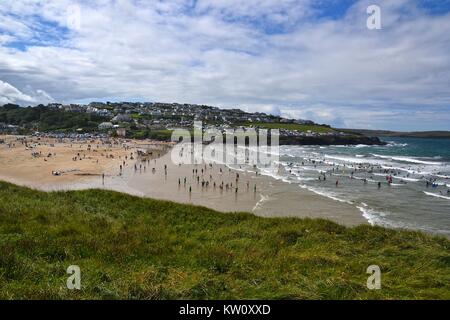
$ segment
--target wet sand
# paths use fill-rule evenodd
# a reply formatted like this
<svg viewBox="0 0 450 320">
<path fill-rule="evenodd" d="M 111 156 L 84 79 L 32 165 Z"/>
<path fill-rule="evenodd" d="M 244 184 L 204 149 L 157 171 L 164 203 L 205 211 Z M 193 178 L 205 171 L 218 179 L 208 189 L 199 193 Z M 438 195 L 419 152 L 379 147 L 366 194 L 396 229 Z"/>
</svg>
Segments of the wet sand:
<svg viewBox="0 0 450 320">
<path fill-rule="evenodd" d="M 342 203 L 320 196 L 291 184 L 266 176 L 252 172 L 230 169 L 226 165 L 213 164 L 211 168 L 208 164 L 188 165 L 177 165 L 171 162 L 170 152 L 162 157 L 151 161 L 142 163 L 142 171 L 138 164 L 138 170 L 128 172 L 128 186 L 132 189 L 140 192 L 147 197 L 205 206 L 223 212 L 233 212 L 240 211 L 251 212 L 259 216 L 274 217 L 305 217 L 329 219 L 335 222 L 346 225 L 355 225 L 367 223 L 360 211 L 350 204 Z M 208 186 L 202 186 L 202 181 L 208 181 Z M 223 181 L 224 189 L 220 188 Z M 235 179 L 239 173 L 239 180 Z M 164 167 L 167 166 L 167 175 Z M 192 171 L 197 169 L 197 173 Z"/>
</svg>

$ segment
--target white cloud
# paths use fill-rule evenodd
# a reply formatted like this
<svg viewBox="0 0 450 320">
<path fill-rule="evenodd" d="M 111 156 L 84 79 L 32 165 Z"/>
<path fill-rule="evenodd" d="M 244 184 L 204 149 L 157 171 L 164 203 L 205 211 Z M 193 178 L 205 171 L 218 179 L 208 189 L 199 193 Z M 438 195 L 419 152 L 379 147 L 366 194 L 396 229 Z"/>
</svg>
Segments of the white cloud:
<svg viewBox="0 0 450 320">
<path fill-rule="evenodd" d="M 383 29 L 379 31 L 366 30 L 366 8 L 370 1 L 359 1 L 340 19 L 312 19 L 317 10 L 312 1 L 198 0 L 194 9 L 192 1 L 114 1 L 80 2 L 80 29 L 70 29 L 62 39 L 57 36 L 63 30 L 55 28 L 50 34 L 42 33 L 42 21 L 51 22 L 61 28 L 68 23 L 67 7 L 75 1 L 44 1 L 22 0 L 0 2 L 0 21 L 12 21 L 19 28 L 0 28 L 0 69 L 0 79 L 13 84 L 22 91 L 28 86 L 43 90 L 59 101 L 92 100 L 114 97 L 123 99 L 140 97 L 147 100 L 205 103 L 228 107 L 240 106 L 249 110 L 261 108 L 273 112 L 284 112 L 318 121 L 348 126 L 383 125 L 382 115 L 402 105 L 402 111 L 432 110 L 440 127 L 445 127 L 441 114 L 448 114 L 450 95 L 450 65 L 449 53 L 450 14 L 430 16 L 416 7 L 414 0 L 378 1 L 382 9 Z M 13 37 L 30 44 L 25 51 L 7 47 Z M 269 26 L 285 27 L 284 33 L 266 33 Z M 420 120 L 411 120 L 421 126 Z"/>
<path fill-rule="evenodd" d="M 31 95 L 25 93 L 19 90 L 10 84 L 6 82 L 0 80 L 0 104 L 14 103 L 15 104 L 29 104 L 42 103 L 46 103 L 50 102 L 54 100 L 50 95 L 43 90 L 39 89 L 34 92 L 31 89 Z M 30 90 L 30 88 L 27 89 Z"/>
<path fill-rule="evenodd" d="M 19 90 L 8 83 L 4 82 L 0 80 L 0 103 L 7 104 L 5 103 L 27 102 L 34 102 L 33 98 L 23 93 Z"/>
<path fill-rule="evenodd" d="M 244 111 L 249 112 L 257 112 L 271 114 L 280 116 L 282 113 L 279 107 L 280 106 L 272 105 L 251 104 L 247 104 L 242 106 L 240 105 L 235 106 L 237 107 Z"/>
</svg>

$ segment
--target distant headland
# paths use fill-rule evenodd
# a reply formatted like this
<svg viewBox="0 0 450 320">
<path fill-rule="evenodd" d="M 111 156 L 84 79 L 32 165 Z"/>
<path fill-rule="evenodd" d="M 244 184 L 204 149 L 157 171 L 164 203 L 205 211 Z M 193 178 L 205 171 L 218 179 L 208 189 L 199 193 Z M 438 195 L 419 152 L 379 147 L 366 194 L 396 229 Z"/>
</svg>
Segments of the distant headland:
<svg viewBox="0 0 450 320">
<path fill-rule="evenodd" d="M 450 139 L 450 131 L 416 131 L 404 132 L 384 130 L 379 130 L 357 129 L 338 129 L 344 132 L 351 133 L 360 134 L 368 136 L 387 137 L 423 138 Z"/>
</svg>

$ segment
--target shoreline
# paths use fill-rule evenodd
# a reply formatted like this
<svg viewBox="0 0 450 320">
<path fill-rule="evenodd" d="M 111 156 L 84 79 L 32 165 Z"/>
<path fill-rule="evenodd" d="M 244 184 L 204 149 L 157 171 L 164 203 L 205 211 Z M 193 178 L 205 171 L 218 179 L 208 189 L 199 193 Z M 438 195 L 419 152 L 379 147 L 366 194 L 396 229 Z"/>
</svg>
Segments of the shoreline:
<svg viewBox="0 0 450 320">
<path fill-rule="evenodd" d="M 108 141 L 53 141 L 56 139 L 40 139 L 22 136 L 1 136 L 8 143 L 15 140 L 16 146 L 9 148 L 4 144 L 0 146 L 0 159 L 4 164 L 0 170 L 0 180 L 43 191 L 56 191 L 94 189 L 106 189 L 143 197 L 204 206 L 222 212 L 248 212 L 260 216 L 273 217 L 324 218 L 343 225 L 350 226 L 369 223 L 357 208 L 348 204 L 338 202 L 268 176 L 228 168 L 224 165 L 215 165 L 211 168 L 203 165 L 187 165 L 177 166 L 170 159 L 170 144 L 152 141 L 141 141 L 126 139 L 119 139 Z M 50 153 L 55 154 L 48 158 L 30 156 L 31 152 Z M 68 171 L 59 176 L 54 176 L 49 173 L 63 168 Z M 138 149 L 149 150 L 149 154 L 142 157 L 136 156 Z M 202 179 L 209 185 L 201 187 Z M 77 162 L 71 159 L 79 153 Z M 19 139 L 27 139 L 25 145 Z M 101 174 L 105 174 L 104 183 Z M 135 156 L 130 160 L 130 153 Z M 119 166 L 124 166 L 121 173 Z M 166 166 L 168 174 L 164 175 Z M 239 182 L 235 179 L 239 174 Z M 198 173 L 193 175 L 195 168 Z"/>
<path fill-rule="evenodd" d="M 252 173 L 241 170 L 233 170 L 224 165 L 215 164 L 211 167 L 203 165 L 188 165 L 176 166 L 170 160 L 170 152 L 153 162 L 151 168 L 155 167 L 155 173 L 148 169 L 144 172 L 130 173 L 131 177 L 127 185 L 136 190 L 143 191 L 146 197 L 204 206 L 222 212 L 249 212 L 258 216 L 275 217 L 324 218 L 345 225 L 350 226 L 368 223 L 357 208 L 345 203 L 337 203 L 333 200 L 318 195 L 308 190 L 303 190 L 292 184 L 292 185 L 265 175 Z M 202 179 L 209 182 L 208 186 L 202 187 Z M 197 170 L 199 179 L 193 174 L 191 170 Z M 164 168 L 167 164 L 168 175 L 165 175 Z M 236 191 L 236 178 L 238 174 L 239 178 Z M 223 181 L 224 189 L 219 188 Z M 182 182 L 178 186 L 178 179 Z M 183 183 L 186 176 L 186 185 Z M 256 192 L 253 190 L 256 184 Z M 228 183 L 229 189 L 225 188 Z"/>
<path fill-rule="evenodd" d="M 43 141 L 39 145 L 29 149 L 22 146 L 9 148 L 4 144 L 0 144 L 0 162 L 9 158 L 9 163 L 0 168 L 0 180 L 41 191 L 63 191 L 101 189 L 114 191 L 140 197 L 201 206 L 224 213 L 237 212 L 247 212 L 260 217 L 286 217 L 324 219 L 346 226 L 369 225 L 378 225 L 394 229 L 418 230 L 433 235 L 448 236 L 426 230 L 400 227 L 377 222 L 364 205 L 344 200 L 318 192 L 313 188 L 283 179 L 283 173 L 260 171 L 258 175 L 253 168 L 214 164 L 210 167 L 204 164 L 176 166 L 171 159 L 171 152 L 173 145 L 151 140 L 114 139 L 106 143 L 97 141 L 99 145 L 98 150 L 93 150 L 93 141 L 77 141 L 76 147 L 65 141 L 53 145 L 53 141 Z M 29 155 L 39 149 L 45 155 L 47 148 L 51 148 L 57 154 L 46 161 L 42 157 L 34 158 Z M 51 170 L 62 168 L 69 169 L 59 177 L 50 174 Z M 81 152 L 86 152 L 86 158 L 74 162 L 71 157 Z M 15 141 L 29 137 L 8 136 Z M 202 181 L 209 184 L 202 187 Z M 239 182 L 235 179 L 239 174 Z"/>
</svg>

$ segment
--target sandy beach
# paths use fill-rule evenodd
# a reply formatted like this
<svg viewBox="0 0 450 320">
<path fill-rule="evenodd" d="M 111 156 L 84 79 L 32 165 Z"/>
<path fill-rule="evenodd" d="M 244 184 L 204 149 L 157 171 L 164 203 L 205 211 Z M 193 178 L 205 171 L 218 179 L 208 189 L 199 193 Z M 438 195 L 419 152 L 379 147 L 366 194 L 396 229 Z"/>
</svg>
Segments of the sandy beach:
<svg viewBox="0 0 450 320">
<path fill-rule="evenodd" d="M 89 187 L 98 187 L 103 185 L 103 175 L 106 182 L 121 176 L 128 166 L 134 163 L 138 157 L 138 150 L 155 150 L 154 156 L 157 157 L 167 146 L 149 141 L 134 141 L 123 139 L 60 139 L 45 137 L 15 136 L 8 136 L 2 135 L 0 139 L 0 179 L 9 182 L 47 191 L 51 190 L 70 189 L 82 186 Z"/>
<path fill-rule="evenodd" d="M 262 216 L 273 217 L 289 216 L 300 217 L 325 218 L 346 225 L 353 225 L 367 223 L 359 211 L 350 205 L 319 196 L 309 191 L 271 177 L 217 164 L 177 165 L 172 162 L 170 154 L 170 145 L 149 140 L 104 139 L 78 140 L 14 136 L 0 136 L 0 160 L 2 164 L 0 168 L 0 179 L 6 181 L 46 191 L 97 188 L 103 188 L 141 196 L 205 206 L 223 212 L 246 211 Z"/>
</svg>

